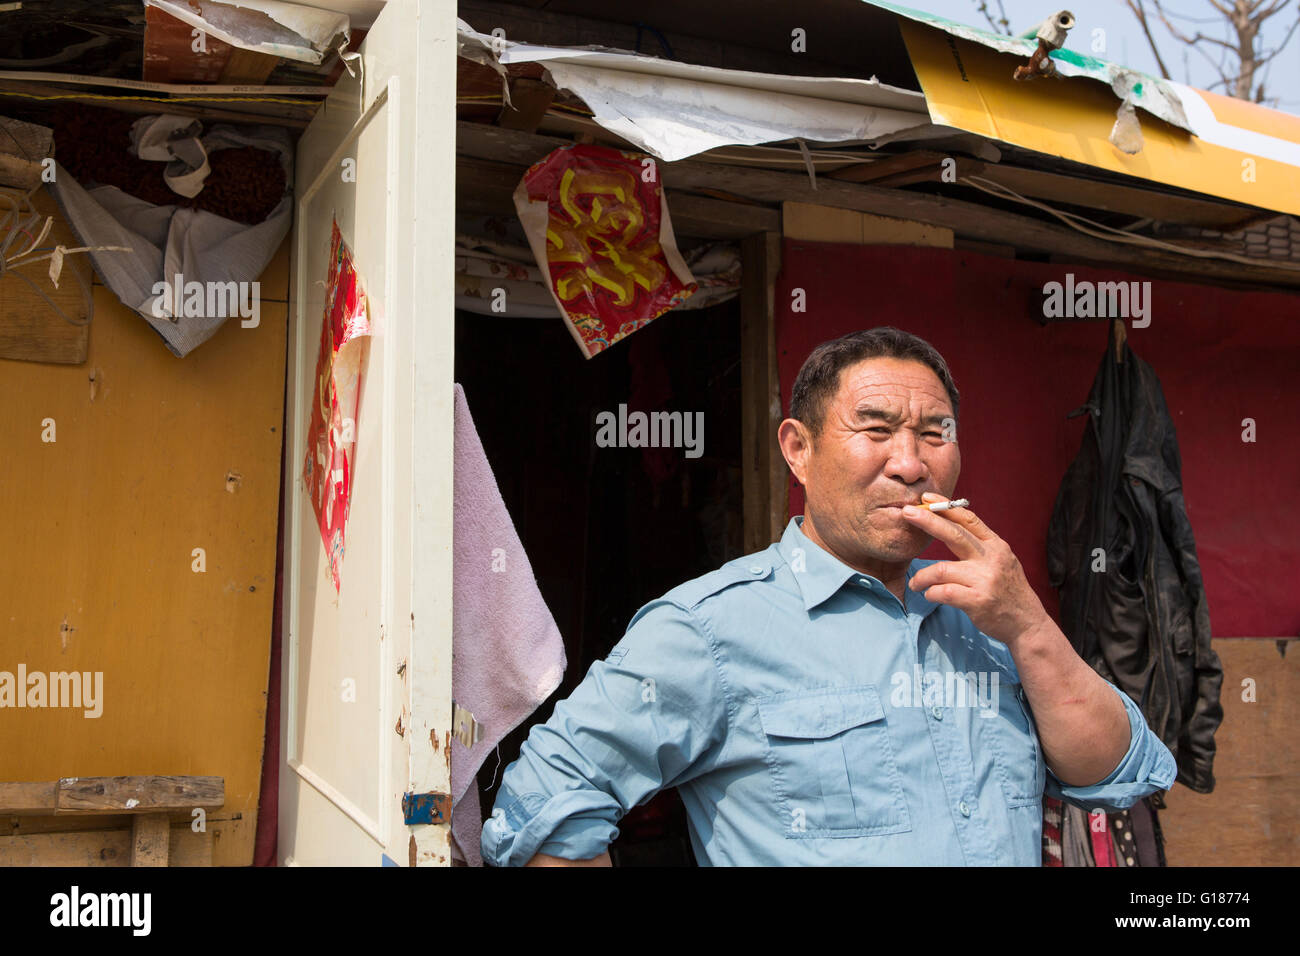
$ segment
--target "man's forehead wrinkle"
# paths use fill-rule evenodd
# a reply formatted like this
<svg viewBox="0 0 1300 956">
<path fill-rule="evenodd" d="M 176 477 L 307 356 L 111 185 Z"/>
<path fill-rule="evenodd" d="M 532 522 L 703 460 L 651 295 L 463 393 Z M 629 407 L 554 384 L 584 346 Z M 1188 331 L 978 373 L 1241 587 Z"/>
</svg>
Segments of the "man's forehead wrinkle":
<svg viewBox="0 0 1300 956">
<path fill-rule="evenodd" d="M 896 401 L 900 399 L 907 401 L 928 398 L 948 402 L 947 391 L 940 384 L 922 381 L 913 383 L 893 381 L 880 381 L 876 380 L 864 381 L 859 380 L 851 383 L 845 393 L 845 399 L 854 404 L 862 404 L 874 397 L 878 401 Z"/>
</svg>

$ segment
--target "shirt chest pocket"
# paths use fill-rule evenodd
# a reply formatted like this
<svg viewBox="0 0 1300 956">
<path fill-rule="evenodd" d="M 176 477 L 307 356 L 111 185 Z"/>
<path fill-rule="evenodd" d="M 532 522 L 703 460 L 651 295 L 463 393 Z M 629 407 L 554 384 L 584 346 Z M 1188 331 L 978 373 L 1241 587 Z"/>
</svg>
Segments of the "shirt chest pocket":
<svg viewBox="0 0 1300 956">
<path fill-rule="evenodd" d="M 783 820 L 785 835 L 790 838 L 849 837 L 907 832 L 912 828 L 882 704 L 874 684 L 806 692 L 784 693 L 757 698 L 756 702 L 766 743 L 765 757 Z"/>
<path fill-rule="evenodd" d="M 986 725 L 1003 791 L 1009 807 L 1040 806 L 1044 789 L 1046 768 L 1033 722 L 1024 699 L 1024 692 L 1019 684 L 1004 684 L 1000 689 L 996 714 L 989 718 L 977 718 L 978 723 Z"/>
</svg>

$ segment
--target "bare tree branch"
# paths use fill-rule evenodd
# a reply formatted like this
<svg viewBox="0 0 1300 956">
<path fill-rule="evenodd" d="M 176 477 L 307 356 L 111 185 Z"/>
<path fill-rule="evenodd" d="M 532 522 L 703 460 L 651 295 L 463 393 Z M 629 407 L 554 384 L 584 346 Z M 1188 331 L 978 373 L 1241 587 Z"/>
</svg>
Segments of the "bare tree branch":
<svg viewBox="0 0 1300 956">
<path fill-rule="evenodd" d="M 998 8 L 998 15 L 996 19 L 990 9 L 987 0 L 975 0 L 978 11 L 982 14 L 994 32 L 1005 35 L 1011 35 L 1010 22 L 1006 15 L 1003 0 L 995 0 Z"/>
<path fill-rule="evenodd" d="M 1166 79 L 1171 79 L 1169 71 L 1163 59 L 1150 29 L 1143 0 L 1125 0 L 1126 5 L 1137 19 L 1148 42 L 1162 75 Z"/>
<path fill-rule="evenodd" d="M 1169 34 L 1186 48 L 1197 50 L 1214 68 L 1218 74 L 1226 92 L 1235 97 L 1260 102 L 1264 101 L 1267 74 L 1264 68 L 1289 44 L 1300 26 L 1300 14 L 1287 30 L 1280 43 L 1270 49 L 1262 45 L 1262 28 L 1265 22 L 1292 7 L 1292 0 L 1206 0 L 1210 7 L 1222 15 L 1220 19 L 1202 20 L 1187 14 L 1175 14 L 1165 9 L 1162 0 L 1150 0 L 1155 14 Z M 1170 75 L 1160 54 L 1151 27 L 1145 0 L 1123 0 L 1138 22 L 1166 79 Z M 1221 22 L 1228 35 L 1223 39 L 1198 31 L 1191 35 L 1174 23 L 1174 17 L 1194 23 Z M 1218 47 L 1222 53 L 1218 62 L 1205 51 L 1204 46 Z"/>
</svg>

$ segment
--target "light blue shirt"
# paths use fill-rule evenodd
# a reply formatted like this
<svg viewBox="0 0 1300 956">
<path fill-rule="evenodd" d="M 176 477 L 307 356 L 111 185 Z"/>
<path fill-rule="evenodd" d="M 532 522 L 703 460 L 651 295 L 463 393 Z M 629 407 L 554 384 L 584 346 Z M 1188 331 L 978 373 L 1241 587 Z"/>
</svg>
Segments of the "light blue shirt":
<svg viewBox="0 0 1300 956">
<path fill-rule="evenodd" d="M 1009 649 L 978 630 L 964 613 L 907 590 L 905 607 L 879 580 L 850 568 L 803 535 L 801 517 L 791 520 L 780 542 L 679 586 L 639 610 L 619 643 L 525 740 L 519 758 L 508 767 L 481 840 L 482 857 L 492 865 L 523 865 L 538 852 L 571 859 L 597 857 L 618 834 L 618 819 L 665 787 L 676 787 L 686 808 L 690 838 L 699 865 L 1040 865 L 1043 792 L 1089 809 L 1121 810 L 1175 782 L 1175 760 L 1127 695 L 1116 688 L 1129 716 L 1131 745 L 1113 772 L 1091 787 L 1065 786 L 1047 770 L 1031 713 Z M 909 563 L 908 578 L 930 562 L 918 559 Z"/>
</svg>

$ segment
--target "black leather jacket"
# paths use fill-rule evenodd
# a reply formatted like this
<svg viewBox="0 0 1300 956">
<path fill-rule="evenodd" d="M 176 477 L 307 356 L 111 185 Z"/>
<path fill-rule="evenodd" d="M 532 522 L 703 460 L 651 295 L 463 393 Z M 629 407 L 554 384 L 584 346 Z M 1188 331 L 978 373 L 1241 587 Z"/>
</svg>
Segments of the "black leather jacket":
<svg viewBox="0 0 1300 956">
<path fill-rule="evenodd" d="M 1084 661 L 1136 700 L 1149 724 L 1177 758 L 1178 782 L 1202 794 L 1213 791 L 1214 734 L 1223 717 L 1219 696 L 1223 673 L 1212 647 L 1209 614 L 1193 536 L 1182 496 L 1180 458 L 1175 433 L 1159 381 L 1150 366 L 1122 345 L 1123 362 L 1116 362 L 1113 323 L 1109 343 L 1086 404 L 1069 415 L 1091 415 L 1079 452 L 1067 471 L 1057 496 L 1048 536 L 1048 567 L 1052 585 L 1060 590 L 1060 626 Z"/>
</svg>

